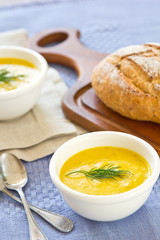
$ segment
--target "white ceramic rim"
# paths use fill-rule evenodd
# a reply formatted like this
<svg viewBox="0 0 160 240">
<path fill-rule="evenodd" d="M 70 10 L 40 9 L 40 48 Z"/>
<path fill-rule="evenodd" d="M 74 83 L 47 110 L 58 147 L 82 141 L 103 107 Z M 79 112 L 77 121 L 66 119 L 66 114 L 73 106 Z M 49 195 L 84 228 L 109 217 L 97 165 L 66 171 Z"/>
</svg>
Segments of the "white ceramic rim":
<svg viewBox="0 0 160 240">
<path fill-rule="evenodd" d="M 16 89 L 12 90 L 13 91 L 0 92 L 0 100 L 3 100 L 16 97 L 20 95 L 26 94 L 25 93 L 30 91 L 36 87 L 38 83 L 39 84 L 42 81 L 46 74 L 48 66 L 46 61 L 45 58 L 38 53 L 30 49 L 24 47 L 14 46 L 0 46 L 0 52 L 2 48 L 8 50 L 9 49 L 17 51 L 26 53 L 30 54 L 36 58 L 39 62 L 41 67 L 39 69 L 39 74 L 37 74 L 37 77 L 35 77 L 34 81 L 32 81 L 26 85 Z M 22 59 L 24 58 L 20 58 L 18 59 Z M 16 55 L 15 58 L 17 58 Z M 33 62 L 31 61 L 30 61 L 31 63 Z M 25 61 L 25 58 L 24 59 Z"/>
<path fill-rule="evenodd" d="M 125 200 L 126 201 L 132 198 L 134 198 L 138 195 L 140 195 L 147 191 L 148 189 L 152 188 L 154 184 L 158 178 L 160 171 L 160 160 L 158 155 L 155 149 L 148 143 L 140 138 L 130 134 L 121 132 L 111 131 L 99 131 L 95 132 L 87 133 L 84 135 L 88 135 L 105 134 L 112 134 L 124 136 L 124 135 L 137 141 L 145 145 L 150 151 L 154 159 L 156 159 L 155 163 L 154 164 L 154 168 L 151 174 L 147 179 L 147 180 L 140 185 L 133 189 L 123 193 L 111 195 L 91 195 L 79 192 L 72 189 L 67 186 L 62 182 L 57 174 L 55 167 L 57 162 L 53 160 L 56 158 L 57 153 L 63 149 L 63 146 L 73 141 L 78 138 L 83 138 L 84 134 L 73 138 L 65 143 L 59 147 L 52 157 L 50 162 L 49 169 L 50 175 L 55 185 L 60 191 L 64 192 L 69 195 L 69 194 L 76 199 L 80 200 L 83 202 L 88 202 L 96 204 L 103 203 L 107 204 L 110 203 L 119 203 Z"/>
</svg>

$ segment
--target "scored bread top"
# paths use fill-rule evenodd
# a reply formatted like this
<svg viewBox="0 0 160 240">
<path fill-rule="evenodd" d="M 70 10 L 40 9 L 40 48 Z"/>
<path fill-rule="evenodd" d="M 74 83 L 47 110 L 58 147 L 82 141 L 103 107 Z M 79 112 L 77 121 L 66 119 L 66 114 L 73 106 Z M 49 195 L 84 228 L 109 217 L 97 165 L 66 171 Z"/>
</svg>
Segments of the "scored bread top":
<svg viewBox="0 0 160 240">
<path fill-rule="evenodd" d="M 92 85 L 96 92 L 99 98 L 109 107 L 123 115 L 133 119 L 142 120 L 147 120 L 151 121 L 160 122 L 160 103 L 159 99 L 160 95 L 160 43 L 147 43 L 142 45 L 134 45 L 122 48 L 113 53 L 109 55 L 98 64 L 95 68 L 92 75 Z M 143 106 L 147 104 L 149 105 L 147 107 Z M 127 101 L 128 105 L 123 101 Z"/>
<path fill-rule="evenodd" d="M 144 92 L 147 93 L 152 94 L 155 96 L 159 96 L 160 94 L 160 44 L 154 43 L 147 43 L 149 44 L 139 45 L 135 45 L 120 49 L 112 54 L 113 58 L 115 56 L 116 61 L 112 61 L 112 60 L 109 56 L 107 61 L 114 64 L 126 77 L 130 78 L 132 83 L 138 88 Z M 135 74 L 132 73 L 134 72 Z"/>
</svg>

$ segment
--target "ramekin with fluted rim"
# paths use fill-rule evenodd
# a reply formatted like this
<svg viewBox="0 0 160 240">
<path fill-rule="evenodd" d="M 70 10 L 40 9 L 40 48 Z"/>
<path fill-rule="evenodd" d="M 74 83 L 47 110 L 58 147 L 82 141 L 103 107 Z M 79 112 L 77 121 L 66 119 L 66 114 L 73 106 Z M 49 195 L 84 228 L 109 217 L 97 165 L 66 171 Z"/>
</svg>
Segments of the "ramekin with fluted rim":
<svg viewBox="0 0 160 240">
<path fill-rule="evenodd" d="M 4 92 L 0 92 L 0 120 L 8 120 L 16 118 L 28 112 L 35 104 L 40 93 L 41 85 L 42 87 L 42 82 L 46 75 L 47 69 L 47 63 L 45 59 L 41 55 L 34 51 L 23 47 L 11 46 L 1 46 L 0 49 L 0 58 L 16 58 L 28 61 L 35 65 L 38 68 L 39 72 L 35 78 L 29 83 L 22 87 L 9 91 Z"/>
<path fill-rule="evenodd" d="M 100 221 L 111 221 L 121 219 L 128 216 L 132 214 L 140 208 L 145 202 L 149 196 L 154 184 L 158 178 L 160 171 L 160 162 L 159 157 L 157 153 L 152 146 L 145 141 L 135 136 L 126 133 L 110 131 L 103 131 L 99 132 L 94 132 L 81 135 L 71 139 L 62 145 L 54 154 L 51 159 L 49 169 L 50 175 L 52 180 L 54 184 L 59 190 L 63 197 L 71 208 L 77 213 L 82 216 L 89 219 Z M 151 175 L 147 179 L 147 180 L 137 187 L 129 191 L 123 193 L 112 195 L 101 196 L 93 195 L 88 195 L 74 190 L 65 185 L 59 178 L 61 168 L 65 161 L 70 157 L 80 151 L 90 148 L 99 146 L 108 146 L 121 147 L 129 149 L 136 152 L 144 157 L 148 162 L 151 168 Z"/>
</svg>

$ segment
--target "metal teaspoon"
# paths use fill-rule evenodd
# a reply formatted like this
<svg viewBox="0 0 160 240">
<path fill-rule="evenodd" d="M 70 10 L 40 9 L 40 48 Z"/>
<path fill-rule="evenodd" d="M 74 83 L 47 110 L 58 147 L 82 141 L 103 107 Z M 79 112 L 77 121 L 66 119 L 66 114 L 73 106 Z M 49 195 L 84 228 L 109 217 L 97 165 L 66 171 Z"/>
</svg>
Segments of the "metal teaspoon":
<svg viewBox="0 0 160 240">
<path fill-rule="evenodd" d="M 44 234 L 40 228 L 37 224 L 29 208 L 23 192 L 22 189 L 22 188 L 27 182 L 27 174 L 23 164 L 22 164 L 21 160 L 18 159 L 14 156 L 10 154 L 6 153 L 5 155 L 1 156 L 0 163 L 0 168 L 3 179 L 6 186 L 8 188 L 15 190 L 19 193 L 20 196 L 25 209 L 28 220 L 29 225 L 30 239 L 33 240 L 47 240 L 47 238 Z"/>
<path fill-rule="evenodd" d="M 70 232 L 73 228 L 73 222 L 69 219 L 63 216 L 56 213 L 45 210 L 33 205 L 28 203 L 28 204 L 30 208 L 31 209 L 38 214 L 49 223 L 58 230 L 65 233 Z M 5 186 L 1 174 L 0 177 L 0 191 L 2 192 L 11 198 L 18 202 L 22 204 L 22 202 L 19 198 L 14 195 L 9 191 L 8 190 Z"/>
</svg>

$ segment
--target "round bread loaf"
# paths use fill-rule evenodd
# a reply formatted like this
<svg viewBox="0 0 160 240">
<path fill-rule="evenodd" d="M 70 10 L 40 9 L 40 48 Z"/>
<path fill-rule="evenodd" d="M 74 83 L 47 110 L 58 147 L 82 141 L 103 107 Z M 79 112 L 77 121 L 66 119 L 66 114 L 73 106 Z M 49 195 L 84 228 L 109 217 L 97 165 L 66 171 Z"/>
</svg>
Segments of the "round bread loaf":
<svg viewBox="0 0 160 240">
<path fill-rule="evenodd" d="M 148 43 L 143 45 L 136 45 L 130 46 L 120 49 L 112 54 L 108 56 L 104 59 L 94 68 L 92 76 L 92 85 L 97 95 L 104 104 L 113 110 L 129 118 L 138 120 L 151 121 L 155 122 L 160 123 L 160 43 Z"/>
</svg>

